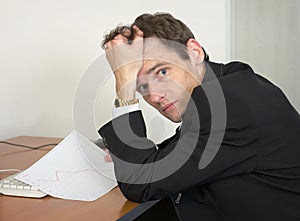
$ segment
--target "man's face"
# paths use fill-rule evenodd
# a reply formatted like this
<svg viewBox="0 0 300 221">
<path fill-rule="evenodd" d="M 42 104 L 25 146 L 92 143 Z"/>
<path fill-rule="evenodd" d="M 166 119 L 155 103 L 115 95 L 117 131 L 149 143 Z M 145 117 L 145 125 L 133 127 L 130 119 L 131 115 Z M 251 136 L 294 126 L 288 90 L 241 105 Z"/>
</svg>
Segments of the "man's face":
<svg viewBox="0 0 300 221">
<path fill-rule="evenodd" d="M 181 122 L 181 116 L 185 111 L 192 92 L 195 87 L 199 85 L 199 81 L 196 80 L 195 75 L 195 69 L 190 61 L 191 60 L 184 60 L 173 50 L 164 45 L 158 40 L 149 39 L 144 42 L 144 57 L 143 66 L 138 75 L 137 87 L 137 91 L 142 94 L 144 99 L 152 106 L 157 109 L 160 113 L 169 119 L 174 122 Z"/>
</svg>

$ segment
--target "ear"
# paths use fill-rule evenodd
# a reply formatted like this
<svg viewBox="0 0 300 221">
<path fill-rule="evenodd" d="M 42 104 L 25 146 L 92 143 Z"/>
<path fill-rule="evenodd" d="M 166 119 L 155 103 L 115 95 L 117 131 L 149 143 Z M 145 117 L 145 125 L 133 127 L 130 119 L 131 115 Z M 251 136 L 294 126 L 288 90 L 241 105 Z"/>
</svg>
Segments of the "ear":
<svg viewBox="0 0 300 221">
<path fill-rule="evenodd" d="M 187 41 L 186 45 L 191 55 L 192 56 L 193 56 L 197 64 L 198 63 L 202 63 L 204 61 L 204 57 L 205 55 L 203 50 L 202 47 L 199 42 L 194 39 L 193 40 L 192 38 Z"/>
</svg>

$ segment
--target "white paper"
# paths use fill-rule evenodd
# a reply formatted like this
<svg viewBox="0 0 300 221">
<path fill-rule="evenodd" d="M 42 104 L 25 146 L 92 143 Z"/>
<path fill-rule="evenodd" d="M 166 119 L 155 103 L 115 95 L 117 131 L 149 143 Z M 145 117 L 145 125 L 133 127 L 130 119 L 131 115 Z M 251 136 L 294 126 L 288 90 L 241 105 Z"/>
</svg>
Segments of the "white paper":
<svg viewBox="0 0 300 221">
<path fill-rule="evenodd" d="M 117 184 L 114 173 L 112 162 L 107 162 L 104 160 L 105 152 L 92 142 L 83 136 L 78 131 L 74 131 L 66 137 L 66 138 L 47 154 L 29 168 L 18 175 L 16 178 L 41 190 L 54 197 L 73 200 L 93 201 L 100 197 L 114 188 Z"/>
</svg>

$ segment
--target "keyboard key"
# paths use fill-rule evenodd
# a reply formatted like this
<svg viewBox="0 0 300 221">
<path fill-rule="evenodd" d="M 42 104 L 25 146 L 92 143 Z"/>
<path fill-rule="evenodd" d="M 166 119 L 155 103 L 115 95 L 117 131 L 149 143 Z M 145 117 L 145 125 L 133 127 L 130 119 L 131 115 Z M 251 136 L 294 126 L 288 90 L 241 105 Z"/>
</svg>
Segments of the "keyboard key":
<svg viewBox="0 0 300 221">
<path fill-rule="evenodd" d="M 0 180 L 0 193 L 4 194 L 2 195 L 20 196 L 25 197 L 29 197 L 40 198 L 46 196 L 47 194 L 35 187 L 33 187 L 25 183 L 14 178 L 17 174 L 15 174 L 11 176 L 3 179 L 4 180 Z"/>
</svg>

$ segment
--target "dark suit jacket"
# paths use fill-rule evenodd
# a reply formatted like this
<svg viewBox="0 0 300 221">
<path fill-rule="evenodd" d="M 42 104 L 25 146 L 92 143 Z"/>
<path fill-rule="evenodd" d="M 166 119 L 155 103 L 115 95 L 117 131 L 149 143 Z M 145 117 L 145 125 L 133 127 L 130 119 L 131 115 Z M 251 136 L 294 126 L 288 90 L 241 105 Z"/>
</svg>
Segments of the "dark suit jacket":
<svg viewBox="0 0 300 221">
<path fill-rule="evenodd" d="M 99 132 L 106 142 L 114 160 L 115 170 L 121 191 L 128 199 L 139 202 L 160 198 L 170 194 L 176 202 L 177 208 L 183 220 L 235 220 L 239 221 L 252 220 L 282 220 L 300 220 L 300 117 L 280 89 L 264 78 L 254 73 L 248 65 L 238 62 L 233 62 L 225 65 L 207 62 L 207 71 L 202 85 L 195 88 L 186 111 L 182 117 L 182 125 L 175 135 L 165 141 L 156 148 L 154 143 L 146 138 L 146 130 L 141 110 L 120 116 L 102 127 Z M 199 162 L 205 151 L 214 156 L 208 165 L 199 169 Z M 225 110 L 223 105 L 218 105 L 218 99 L 223 96 L 225 100 Z M 219 146 L 216 155 L 207 147 L 208 142 L 213 149 Z M 225 128 L 217 123 L 223 121 L 222 116 L 226 117 Z M 216 84 L 221 86 L 223 94 L 217 93 Z M 221 136 L 221 144 L 217 145 Z"/>
</svg>

